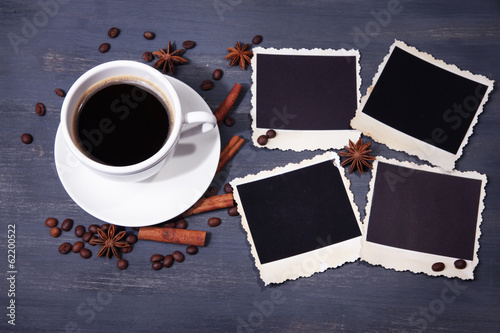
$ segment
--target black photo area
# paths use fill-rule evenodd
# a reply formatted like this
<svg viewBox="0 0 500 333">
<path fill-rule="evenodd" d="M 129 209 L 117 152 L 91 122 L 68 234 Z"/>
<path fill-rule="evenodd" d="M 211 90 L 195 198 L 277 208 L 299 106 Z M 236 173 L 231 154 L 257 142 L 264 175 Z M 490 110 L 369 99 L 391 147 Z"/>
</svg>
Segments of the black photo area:
<svg viewBox="0 0 500 333">
<path fill-rule="evenodd" d="M 355 56 L 272 55 L 258 54 L 257 59 L 257 128 L 265 128 L 299 130 L 340 130 L 351 129 L 350 121 L 354 116 L 357 105 L 357 76 L 356 65 L 357 61 Z"/>
<path fill-rule="evenodd" d="M 364 113 L 395 129 L 450 153 L 456 154 L 486 92 L 487 87 L 479 83 L 450 72 L 415 56 L 399 48 L 395 47 L 363 109 Z"/>
<path fill-rule="evenodd" d="M 482 186 L 482 181 L 478 180 L 411 169 L 379 162 L 377 169 L 375 184 L 367 233 L 367 241 L 398 248 L 432 254 L 469 260 L 473 260 L 479 202 Z"/>
<path fill-rule="evenodd" d="M 361 233 L 339 171 L 330 160 L 321 163 L 279 175 L 237 186 L 253 240 L 262 264 L 282 259 L 303 253 L 360 236 Z"/>
</svg>

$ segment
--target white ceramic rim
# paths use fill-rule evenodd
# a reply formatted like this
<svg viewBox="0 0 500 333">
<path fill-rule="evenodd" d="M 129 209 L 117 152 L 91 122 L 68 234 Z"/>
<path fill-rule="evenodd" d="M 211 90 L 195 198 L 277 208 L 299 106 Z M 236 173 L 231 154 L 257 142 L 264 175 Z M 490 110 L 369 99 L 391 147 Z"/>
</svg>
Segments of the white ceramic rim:
<svg viewBox="0 0 500 333">
<path fill-rule="evenodd" d="M 180 101 L 176 91 L 172 84 L 158 71 L 148 65 L 134 61 L 124 60 L 118 60 L 101 64 L 91 69 L 78 78 L 69 90 L 64 100 L 61 110 L 61 128 L 64 139 L 72 154 L 81 162 L 88 167 L 101 173 L 117 176 L 124 176 L 139 173 L 148 169 L 159 163 L 171 153 L 180 136 L 183 120 Z M 91 159 L 80 150 L 75 143 L 71 134 L 73 118 L 76 111 L 77 105 L 81 98 L 83 93 L 95 84 L 105 79 L 121 75 L 141 78 L 155 86 L 171 105 L 174 117 L 172 129 L 168 135 L 168 139 L 159 151 L 149 158 L 139 163 L 126 166 L 112 166 L 100 163 Z M 115 73 L 111 75 L 105 74 L 110 72 Z"/>
</svg>

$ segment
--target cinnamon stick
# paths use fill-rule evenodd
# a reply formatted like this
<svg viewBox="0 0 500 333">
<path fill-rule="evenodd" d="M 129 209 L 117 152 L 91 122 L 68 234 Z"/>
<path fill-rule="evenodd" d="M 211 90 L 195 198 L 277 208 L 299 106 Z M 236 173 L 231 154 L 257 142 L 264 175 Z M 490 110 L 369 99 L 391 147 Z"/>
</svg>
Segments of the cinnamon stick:
<svg viewBox="0 0 500 333">
<path fill-rule="evenodd" d="M 233 207 L 235 205 L 234 202 L 233 193 L 225 194 L 209 197 L 207 198 L 203 197 L 196 202 L 192 207 L 182 214 L 183 217 L 187 217 L 193 215 L 205 212 L 221 209 Z"/>
<path fill-rule="evenodd" d="M 227 154 L 231 148 L 232 147 L 241 139 L 238 135 L 234 135 L 229 141 L 226 145 L 222 150 L 220 154 L 221 157 Z"/>
<path fill-rule="evenodd" d="M 214 114 L 217 120 L 217 123 L 220 124 L 224 119 L 225 118 L 236 101 L 242 89 L 242 88 L 241 84 L 237 83 L 235 83 L 233 87 L 227 96 L 224 100 L 217 108 L 214 112 Z"/>
<path fill-rule="evenodd" d="M 236 135 L 231 138 L 231 139 L 228 144 L 224 147 L 221 153 L 218 166 L 216 172 L 217 173 L 222 169 L 237 152 L 241 146 L 242 146 L 245 141 L 245 140 L 237 135 Z"/>
<path fill-rule="evenodd" d="M 205 246 L 206 231 L 204 231 L 185 229 L 180 229 L 161 227 L 141 227 L 138 234 L 138 238 L 144 240 L 149 240 L 168 243 L 181 244 L 188 245 Z"/>
</svg>

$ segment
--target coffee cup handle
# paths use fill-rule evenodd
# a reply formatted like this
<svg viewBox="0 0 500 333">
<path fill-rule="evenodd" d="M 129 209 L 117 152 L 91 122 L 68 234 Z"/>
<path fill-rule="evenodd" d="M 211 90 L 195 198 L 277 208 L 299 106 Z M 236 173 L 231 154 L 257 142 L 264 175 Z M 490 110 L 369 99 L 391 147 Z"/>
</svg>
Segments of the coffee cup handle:
<svg viewBox="0 0 500 333">
<path fill-rule="evenodd" d="M 208 112 L 204 111 L 192 111 L 184 114 L 183 128 L 181 131 L 181 138 L 185 138 L 212 130 L 217 124 L 217 120 L 214 115 Z M 200 125 L 194 127 L 188 125 Z"/>
</svg>

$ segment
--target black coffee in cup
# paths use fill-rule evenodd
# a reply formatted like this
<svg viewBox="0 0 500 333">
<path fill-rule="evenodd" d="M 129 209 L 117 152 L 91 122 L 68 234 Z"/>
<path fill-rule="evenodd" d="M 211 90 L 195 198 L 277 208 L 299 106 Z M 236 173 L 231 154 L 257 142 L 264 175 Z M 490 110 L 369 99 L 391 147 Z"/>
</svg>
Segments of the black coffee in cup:
<svg viewBox="0 0 500 333">
<path fill-rule="evenodd" d="M 95 161 L 112 166 L 129 166 L 143 161 L 157 153 L 167 140 L 173 120 L 173 113 L 168 101 L 163 97 L 159 96 L 151 86 L 143 81 L 128 77 L 115 77 L 98 83 L 91 87 L 81 99 L 73 122 L 75 139 L 81 151 Z"/>
</svg>

